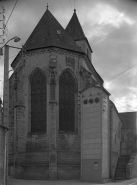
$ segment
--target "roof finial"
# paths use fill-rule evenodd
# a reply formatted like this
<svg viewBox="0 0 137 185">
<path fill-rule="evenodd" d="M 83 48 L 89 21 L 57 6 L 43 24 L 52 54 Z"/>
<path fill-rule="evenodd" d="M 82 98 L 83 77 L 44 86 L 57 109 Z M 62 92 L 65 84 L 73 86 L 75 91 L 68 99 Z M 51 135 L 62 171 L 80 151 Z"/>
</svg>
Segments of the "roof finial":
<svg viewBox="0 0 137 185">
<path fill-rule="evenodd" d="M 49 7 L 47 2 L 47 9 L 48 11 L 48 7 Z"/>
<path fill-rule="evenodd" d="M 76 5 L 76 1 L 78 0 L 74 0 L 74 12 L 76 12 L 76 6 L 75 8 Z"/>
</svg>

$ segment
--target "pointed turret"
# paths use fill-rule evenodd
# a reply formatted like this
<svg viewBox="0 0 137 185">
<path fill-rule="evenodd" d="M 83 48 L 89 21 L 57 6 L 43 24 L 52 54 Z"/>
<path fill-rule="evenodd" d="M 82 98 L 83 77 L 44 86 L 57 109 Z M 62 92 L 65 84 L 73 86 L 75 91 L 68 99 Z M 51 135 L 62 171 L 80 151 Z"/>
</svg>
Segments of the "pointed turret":
<svg viewBox="0 0 137 185">
<path fill-rule="evenodd" d="M 67 26 L 65 30 L 67 31 L 67 32 L 73 39 L 82 50 L 89 58 L 91 61 L 91 56 L 92 50 L 86 37 L 84 33 L 80 23 L 77 16 L 76 11 L 74 8 L 74 12 L 72 17 Z"/>
<path fill-rule="evenodd" d="M 80 48 L 70 36 L 59 23 L 51 13 L 48 9 L 48 5 L 46 11 L 42 17 L 39 22 L 36 26 L 32 33 L 28 39 L 25 44 L 25 49 L 28 50 L 44 48 L 54 46 L 60 48 L 71 50 L 78 52 L 82 52 L 82 50 Z"/>
<path fill-rule="evenodd" d="M 66 30 L 73 39 L 74 40 L 76 41 L 79 40 L 85 39 L 86 37 L 84 33 L 80 23 L 77 16 L 76 11 L 74 8 L 74 12 L 72 17 L 66 28 Z"/>
</svg>

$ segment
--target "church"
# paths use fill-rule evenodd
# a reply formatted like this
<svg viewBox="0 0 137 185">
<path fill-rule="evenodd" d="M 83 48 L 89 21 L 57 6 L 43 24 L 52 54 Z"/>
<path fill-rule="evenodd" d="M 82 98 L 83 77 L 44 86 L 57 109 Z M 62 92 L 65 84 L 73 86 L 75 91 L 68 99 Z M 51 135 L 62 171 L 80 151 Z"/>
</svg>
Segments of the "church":
<svg viewBox="0 0 137 185">
<path fill-rule="evenodd" d="M 53 180 L 78 180 L 94 182 L 106 182 L 114 178 L 118 159 L 120 155 L 120 147 L 122 122 L 114 103 L 109 98 L 110 94 L 103 86 L 104 81 L 93 66 L 92 61 L 92 49 L 85 35 L 75 10 L 65 30 L 52 14 L 47 7 L 47 9 L 24 45 L 23 52 L 20 52 L 14 60 L 11 65 L 14 71 L 9 80 L 10 95 L 9 118 L 9 175 L 15 178 L 28 179 Z"/>
</svg>

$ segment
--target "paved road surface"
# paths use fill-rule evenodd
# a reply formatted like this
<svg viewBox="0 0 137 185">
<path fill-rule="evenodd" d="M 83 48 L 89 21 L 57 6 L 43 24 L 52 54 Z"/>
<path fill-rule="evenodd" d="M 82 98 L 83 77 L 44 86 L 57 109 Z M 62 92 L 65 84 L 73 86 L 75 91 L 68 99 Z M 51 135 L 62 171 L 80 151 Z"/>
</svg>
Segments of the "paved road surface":
<svg viewBox="0 0 137 185">
<path fill-rule="evenodd" d="M 90 184 L 94 185 L 98 185 L 95 183 L 88 182 L 74 181 L 47 181 L 31 180 L 21 180 L 13 179 L 9 179 L 8 181 L 8 185 L 92 185 Z M 135 179 L 123 181 L 111 182 L 105 184 L 107 185 L 137 185 L 137 178 Z M 101 185 L 100 183 L 99 185 Z"/>
</svg>

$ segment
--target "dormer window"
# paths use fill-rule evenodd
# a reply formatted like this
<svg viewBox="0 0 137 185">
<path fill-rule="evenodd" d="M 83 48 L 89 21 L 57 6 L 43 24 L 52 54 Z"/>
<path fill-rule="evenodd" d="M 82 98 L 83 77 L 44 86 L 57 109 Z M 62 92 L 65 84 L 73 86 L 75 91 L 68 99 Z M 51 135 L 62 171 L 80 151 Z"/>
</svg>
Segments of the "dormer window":
<svg viewBox="0 0 137 185">
<path fill-rule="evenodd" d="M 57 34 L 60 35 L 61 35 L 61 30 L 57 30 Z"/>
</svg>

